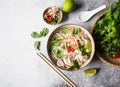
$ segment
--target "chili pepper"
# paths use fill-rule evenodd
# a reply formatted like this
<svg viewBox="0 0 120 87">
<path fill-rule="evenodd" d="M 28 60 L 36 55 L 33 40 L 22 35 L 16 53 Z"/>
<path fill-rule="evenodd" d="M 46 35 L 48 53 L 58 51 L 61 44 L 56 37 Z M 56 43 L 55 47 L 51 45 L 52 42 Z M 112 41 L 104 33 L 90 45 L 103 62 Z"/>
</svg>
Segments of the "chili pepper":
<svg viewBox="0 0 120 87">
<path fill-rule="evenodd" d="M 71 45 L 72 46 L 68 46 L 67 50 L 69 54 L 69 52 L 74 52 L 76 49 L 76 45 Z"/>
<path fill-rule="evenodd" d="M 68 53 L 71 51 L 71 47 L 69 45 L 67 49 Z"/>
<path fill-rule="evenodd" d="M 76 45 L 72 45 L 71 48 L 71 50 L 73 53 L 76 49 Z"/>
<path fill-rule="evenodd" d="M 50 16 L 48 16 L 46 17 L 47 21 L 52 22 L 53 22 L 53 18 Z"/>
<path fill-rule="evenodd" d="M 120 54 L 115 54 L 114 58 L 120 58 Z"/>
</svg>

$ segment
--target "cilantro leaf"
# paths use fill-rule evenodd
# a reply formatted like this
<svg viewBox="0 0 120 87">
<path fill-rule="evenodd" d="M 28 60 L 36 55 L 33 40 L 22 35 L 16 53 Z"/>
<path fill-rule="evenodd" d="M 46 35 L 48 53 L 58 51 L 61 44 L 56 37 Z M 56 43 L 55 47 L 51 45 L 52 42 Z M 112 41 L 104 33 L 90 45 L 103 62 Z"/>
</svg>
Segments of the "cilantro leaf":
<svg viewBox="0 0 120 87">
<path fill-rule="evenodd" d="M 72 65 L 67 69 L 70 70 L 79 69 L 80 67 L 80 66 L 77 60 L 73 60 L 73 65 Z"/>
<path fill-rule="evenodd" d="M 109 8 L 104 15 L 104 16 L 99 19 L 96 24 L 93 31 L 93 35 L 97 50 L 101 52 L 102 53 L 108 53 L 109 57 L 112 58 L 113 58 L 113 55 L 120 53 L 120 14 L 119 16 L 120 12 L 120 0 L 118 0 L 114 6 L 111 4 Z"/>
</svg>

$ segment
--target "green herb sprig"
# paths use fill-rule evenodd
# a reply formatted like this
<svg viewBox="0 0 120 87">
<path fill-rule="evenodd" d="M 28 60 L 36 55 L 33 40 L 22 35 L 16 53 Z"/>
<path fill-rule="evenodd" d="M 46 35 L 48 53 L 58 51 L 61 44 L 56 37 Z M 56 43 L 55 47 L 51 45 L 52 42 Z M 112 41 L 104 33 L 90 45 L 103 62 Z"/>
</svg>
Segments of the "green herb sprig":
<svg viewBox="0 0 120 87">
<path fill-rule="evenodd" d="M 34 38 L 39 38 L 44 37 L 49 33 L 49 29 L 47 28 L 43 28 L 41 32 L 40 30 L 40 33 L 34 31 L 31 33 L 31 37 Z M 35 41 L 34 46 L 34 47 L 36 50 L 40 50 L 41 41 Z"/>
</svg>

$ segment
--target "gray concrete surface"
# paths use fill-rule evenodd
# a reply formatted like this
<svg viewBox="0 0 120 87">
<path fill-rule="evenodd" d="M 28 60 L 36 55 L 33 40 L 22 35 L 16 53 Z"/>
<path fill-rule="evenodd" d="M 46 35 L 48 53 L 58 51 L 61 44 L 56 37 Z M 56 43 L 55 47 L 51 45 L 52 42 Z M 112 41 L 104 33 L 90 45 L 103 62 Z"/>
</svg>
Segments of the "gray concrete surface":
<svg viewBox="0 0 120 87">
<path fill-rule="evenodd" d="M 80 11 L 89 10 L 91 10 L 103 4 L 106 4 L 108 8 L 110 2 L 114 2 L 111 0 L 75 0 L 77 4 L 78 4 L 76 10 L 68 14 L 64 14 L 64 17 L 61 23 L 55 26 L 52 26 L 45 23 L 42 18 L 42 13 L 44 9 L 50 6 L 57 5 L 55 6 L 61 7 L 63 0 L 0 0 L 0 87 L 68 87 L 68 85 L 55 74 L 54 73 L 36 54 L 36 52 L 34 49 L 33 44 L 35 40 L 33 39 L 32 39 L 30 35 L 32 31 L 40 31 L 42 28 L 47 27 L 50 29 L 50 33 L 45 37 L 40 39 L 35 39 L 37 40 L 41 40 L 41 51 L 47 58 L 48 56 L 46 50 L 46 46 L 47 40 L 51 32 L 57 27 L 63 24 L 70 23 L 78 24 L 86 28 L 90 31 L 90 30 L 93 25 L 94 21 L 101 13 L 101 12 L 93 17 L 91 20 L 85 23 L 80 22 L 77 20 L 77 16 Z M 100 61 L 98 57 L 94 56 L 93 60 L 92 61 L 89 65 L 82 69 L 81 70 L 72 72 L 62 71 L 68 77 L 79 87 L 120 87 L 120 68 L 109 66 Z M 86 77 L 83 72 L 83 71 L 88 68 L 98 68 L 99 70 L 97 74 L 91 77 Z"/>
</svg>

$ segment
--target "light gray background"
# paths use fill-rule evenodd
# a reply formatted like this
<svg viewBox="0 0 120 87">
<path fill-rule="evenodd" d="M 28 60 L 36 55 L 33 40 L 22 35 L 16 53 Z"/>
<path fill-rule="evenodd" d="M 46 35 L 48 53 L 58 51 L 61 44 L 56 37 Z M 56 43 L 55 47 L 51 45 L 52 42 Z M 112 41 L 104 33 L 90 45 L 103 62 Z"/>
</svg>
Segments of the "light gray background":
<svg viewBox="0 0 120 87">
<path fill-rule="evenodd" d="M 77 6 L 76 10 L 68 14 L 64 14 L 64 16 L 63 21 L 59 24 L 55 26 L 52 26 L 45 23 L 42 18 L 42 14 L 43 10 L 49 6 L 57 5 L 55 6 L 61 7 L 63 0 L 0 0 L 0 87 L 68 87 L 66 83 L 59 78 L 36 54 L 36 52 L 33 46 L 35 40 L 42 40 L 41 46 L 41 50 L 43 54 L 47 57 L 46 48 L 47 39 L 52 31 L 57 27 L 63 24 L 70 23 L 78 24 L 90 30 L 96 17 L 99 16 L 100 13 L 95 16 L 88 22 L 84 23 L 80 22 L 77 20 L 77 16 L 80 11 L 89 10 L 91 10 L 103 4 L 107 5 L 108 8 L 109 4 L 112 0 L 76 0 Z M 78 71 L 71 72 L 63 71 L 77 86 L 82 87 L 120 87 L 120 68 L 114 67 L 109 66 L 103 63 L 95 56 L 94 57 L 92 61 L 89 65 L 82 69 Z M 40 31 L 43 27 L 47 27 L 50 29 L 50 33 L 45 37 L 40 39 L 36 39 L 31 38 L 31 35 L 30 35 L 32 31 Z M 83 72 L 83 70 L 93 67 L 92 68 L 94 67 L 99 69 L 98 73 L 95 75 L 91 77 L 86 77 Z"/>
</svg>

